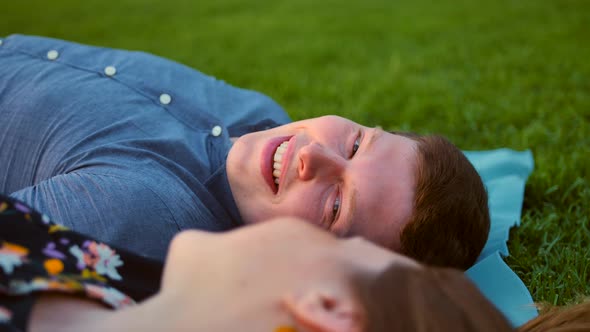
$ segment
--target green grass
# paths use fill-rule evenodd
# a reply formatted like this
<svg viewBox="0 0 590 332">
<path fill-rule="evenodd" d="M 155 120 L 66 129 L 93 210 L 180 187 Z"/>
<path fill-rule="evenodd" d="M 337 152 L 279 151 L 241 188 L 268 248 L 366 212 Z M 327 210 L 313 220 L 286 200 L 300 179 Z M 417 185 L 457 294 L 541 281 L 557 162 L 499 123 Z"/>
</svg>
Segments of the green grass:
<svg viewBox="0 0 590 332">
<path fill-rule="evenodd" d="M 330 113 L 343 115 L 368 125 L 379 124 L 386 128 L 445 134 L 463 149 L 488 149 L 502 147 L 533 150 L 536 167 L 527 184 L 522 226 L 512 232 L 508 262 L 529 287 L 535 300 L 561 304 L 577 300 L 580 295 L 590 295 L 590 209 L 589 157 L 590 153 L 590 23 L 590 1 L 501 0 L 487 3 L 472 1 L 439 2 L 418 0 L 408 1 L 372 0 L 314 1 L 310 0 L 262 1 L 119 0 L 115 2 L 62 0 L 53 2 L 25 0 L 4 2 L 0 16 L 0 35 L 18 33 L 43 35 L 110 47 L 143 50 L 176 60 L 239 86 L 261 91 L 273 97 L 296 119 Z"/>
</svg>

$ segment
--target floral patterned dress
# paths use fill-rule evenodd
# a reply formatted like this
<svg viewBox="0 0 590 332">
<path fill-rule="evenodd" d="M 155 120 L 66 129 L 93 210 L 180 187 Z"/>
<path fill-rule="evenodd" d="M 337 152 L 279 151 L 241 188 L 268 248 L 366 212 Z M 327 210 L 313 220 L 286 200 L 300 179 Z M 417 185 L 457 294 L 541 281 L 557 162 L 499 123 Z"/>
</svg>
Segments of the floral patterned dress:
<svg viewBox="0 0 590 332">
<path fill-rule="evenodd" d="M 87 236 L 77 233 L 50 221 L 48 217 L 35 211 L 23 204 L 0 194 L 0 331 L 26 331 L 29 314 L 36 298 L 42 292 L 60 292 L 90 298 L 116 309 L 131 305 L 152 295 L 158 290 L 162 271 L 162 263 L 121 250 L 113 248 L 106 244 L 98 242 Z"/>
</svg>

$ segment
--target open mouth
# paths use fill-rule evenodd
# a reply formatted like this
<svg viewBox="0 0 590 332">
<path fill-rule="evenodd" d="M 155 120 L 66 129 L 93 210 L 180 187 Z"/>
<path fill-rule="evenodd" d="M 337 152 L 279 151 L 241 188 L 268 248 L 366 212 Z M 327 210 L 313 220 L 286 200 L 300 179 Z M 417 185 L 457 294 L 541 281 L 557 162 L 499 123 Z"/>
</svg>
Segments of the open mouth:
<svg viewBox="0 0 590 332">
<path fill-rule="evenodd" d="M 279 180 L 281 176 L 282 172 L 283 165 L 282 160 L 283 162 L 283 157 L 286 152 L 289 145 L 289 141 L 285 141 L 278 146 L 274 154 L 273 159 L 273 170 L 272 174 L 275 185 L 276 183 L 277 189 L 278 189 L 280 181 Z"/>
<path fill-rule="evenodd" d="M 293 136 L 285 136 L 281 137 L 277 137 L 269 141 L 262 153 L 261 168 L 262 175 L 265 181 L 273 193 L 277 195 L 279 188 L 279 184 L 281 183 L 284 171 L 286 168 L 285 164 L 288 159 L 290 151 L 288 151 L 289 143 Z"/>
</svg>

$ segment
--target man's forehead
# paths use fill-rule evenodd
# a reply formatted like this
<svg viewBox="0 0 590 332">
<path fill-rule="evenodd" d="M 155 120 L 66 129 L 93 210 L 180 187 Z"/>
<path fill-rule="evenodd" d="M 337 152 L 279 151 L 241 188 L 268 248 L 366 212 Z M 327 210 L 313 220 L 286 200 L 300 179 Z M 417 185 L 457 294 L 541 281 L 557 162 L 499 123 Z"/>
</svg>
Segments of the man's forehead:
<svg viewBox="0 0 590 332">
<path fill-rule="evenodd" d="M 413 202 L 415 191 L 415 175 L 417 151 L 416 142 L 406 137 L 385 132 L 382 132 L 381 136 L 374 146 L 375 154 L 372 169 L 368 169 L 359 185 L 356 196 L 357 206 L 350 233 L 363 236 L 382 245 L 395 248 L 399 242 L 400 231 L 408 220 L 413 209 Z"/>
</svg>

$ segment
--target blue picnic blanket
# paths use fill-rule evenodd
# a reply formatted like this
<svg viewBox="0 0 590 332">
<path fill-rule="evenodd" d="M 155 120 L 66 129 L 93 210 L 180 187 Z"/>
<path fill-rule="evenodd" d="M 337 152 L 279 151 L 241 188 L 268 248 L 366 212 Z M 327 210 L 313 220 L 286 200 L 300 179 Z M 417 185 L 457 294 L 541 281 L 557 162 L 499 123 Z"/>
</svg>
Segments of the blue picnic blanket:
<svg viewBox="0 0 590 332">
<path fill-rule="evenodd" d="M 508 149 L 500 149 L 487 151 L 464 151 L 467 157 L 475 167 L 481 176 L 488 191 L 491 220 L 491 227 L 489 236 L 486 244 L 475 265 L 465 272 L 468 276 L 479 288 L 486 297 L 500 310 L 515 327 L 519 326 L 538 315 L 529 291 L 521 280 L 508 266 L 501 257 L 509 255 L 507 244 L 510 228 L 520 224 L 521 211 L 524 195 L 525 182 L 535 166 L 531 151 L 516 151 Z"/>
</svg>

